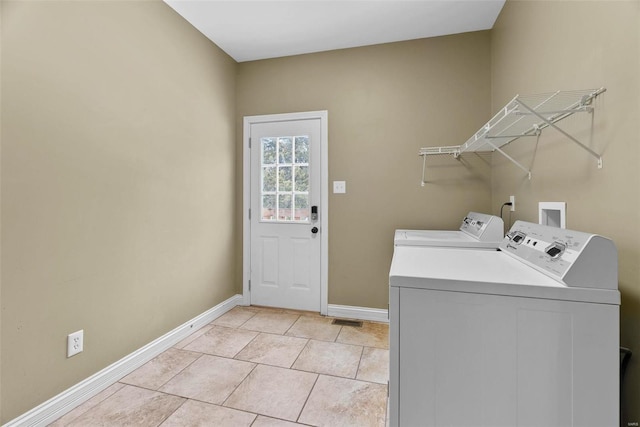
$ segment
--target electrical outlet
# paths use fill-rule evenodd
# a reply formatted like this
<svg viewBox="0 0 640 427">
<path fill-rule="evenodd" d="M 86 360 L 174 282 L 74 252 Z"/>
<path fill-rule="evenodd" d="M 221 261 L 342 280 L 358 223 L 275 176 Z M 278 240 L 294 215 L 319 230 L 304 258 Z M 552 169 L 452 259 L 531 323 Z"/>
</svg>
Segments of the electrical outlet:
<svg viewBox="0 0 640 427">
<path fill-rule="evenodd" d="M 513 195 L 510 196 L 510 201 L 511 205 L 510 207 L 510 211 L 513 212 L 516 210 L 515 207 L 515 196 Z"/>
<path fill-rule="evenodd" d="M 84 338 L 83 335 L 85 331 L 81 330 L 68 335 L 67 340 L 67 358 L 71 357 L 83 351 Z"/>
</svg>

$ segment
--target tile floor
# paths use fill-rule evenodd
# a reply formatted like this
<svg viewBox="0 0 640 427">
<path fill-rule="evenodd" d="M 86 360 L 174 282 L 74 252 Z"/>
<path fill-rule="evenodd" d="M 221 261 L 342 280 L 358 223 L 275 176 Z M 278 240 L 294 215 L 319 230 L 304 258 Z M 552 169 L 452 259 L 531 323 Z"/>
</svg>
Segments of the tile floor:
<svg viewBox="0 0 640 427">
<path fill-rule="evenodd" d="M 365 322 L 362 327 L 332 325 L 332 319 L 312 313 L 259 307 L 236 307 L 149 362 L 51 425 L 56 426 L 250 426 L 254 427 L 307 425 L 316 426 L 385 426 L 386 420 L 388 365 L 388 324 Z"/>
</svg>

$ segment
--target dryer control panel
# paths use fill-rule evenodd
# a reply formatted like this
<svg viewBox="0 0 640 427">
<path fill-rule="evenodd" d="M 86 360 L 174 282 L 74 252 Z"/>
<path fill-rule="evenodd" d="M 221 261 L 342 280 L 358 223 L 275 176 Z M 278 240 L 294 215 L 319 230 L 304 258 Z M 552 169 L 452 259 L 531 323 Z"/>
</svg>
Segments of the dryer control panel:
<svg viewBox="0 0 640 427">
<path fill-rule="evenodd" d="M 460 227 L 460 231 L 472 236 L 481 241 L 492 241 L 497 242 L 503 239 L 504 235 L 504 225 L 503 220 L 499 217 L 487 214 L 473 212 L 469 212 L 465 218 L 464 218 Z"/>
<path fill-rule="evenodd" d="M 617 251 L 615 245 L 610 239 L 597 235 L 520 221 L 516 221 L 509 232 L 500 245 L 500 250 L 527 264 L 549 276 L 569 286 L 608 289 L 618 289 L 617 272 Z"/>
</svg>

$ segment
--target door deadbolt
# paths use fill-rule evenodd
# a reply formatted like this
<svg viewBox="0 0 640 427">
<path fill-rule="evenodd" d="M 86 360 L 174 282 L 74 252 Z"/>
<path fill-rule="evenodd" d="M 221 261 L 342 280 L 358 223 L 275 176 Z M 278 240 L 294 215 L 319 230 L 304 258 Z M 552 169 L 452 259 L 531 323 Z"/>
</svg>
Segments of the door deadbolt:
<svg viewBox="0 0 640 427">
<path fill-rule="evenodd" d="M 315 225 L 311 230 L 312 233 L 314 234 L 318 233 L 319 230 L 317 226 L 316 228 Z"/>
</svg>

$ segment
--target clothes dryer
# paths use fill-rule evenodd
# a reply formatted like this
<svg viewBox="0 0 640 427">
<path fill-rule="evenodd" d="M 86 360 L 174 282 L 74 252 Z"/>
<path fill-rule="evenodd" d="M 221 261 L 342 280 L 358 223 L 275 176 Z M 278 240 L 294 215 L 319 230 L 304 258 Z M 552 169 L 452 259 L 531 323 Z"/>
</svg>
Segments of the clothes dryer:
<svg viewBox="0 0 640 427">
<path fill-rule="evenodd" d="M 617 251 L 612 241 L 601 236 L 517 221 L 500 245 L 500 251 L 482 251 L 413 246 L 395 246 L 390 275 L 390 426 L 594 426 L 617 426 L 619 415 L 619 295 L 617 277 Z"/>
</svg>

